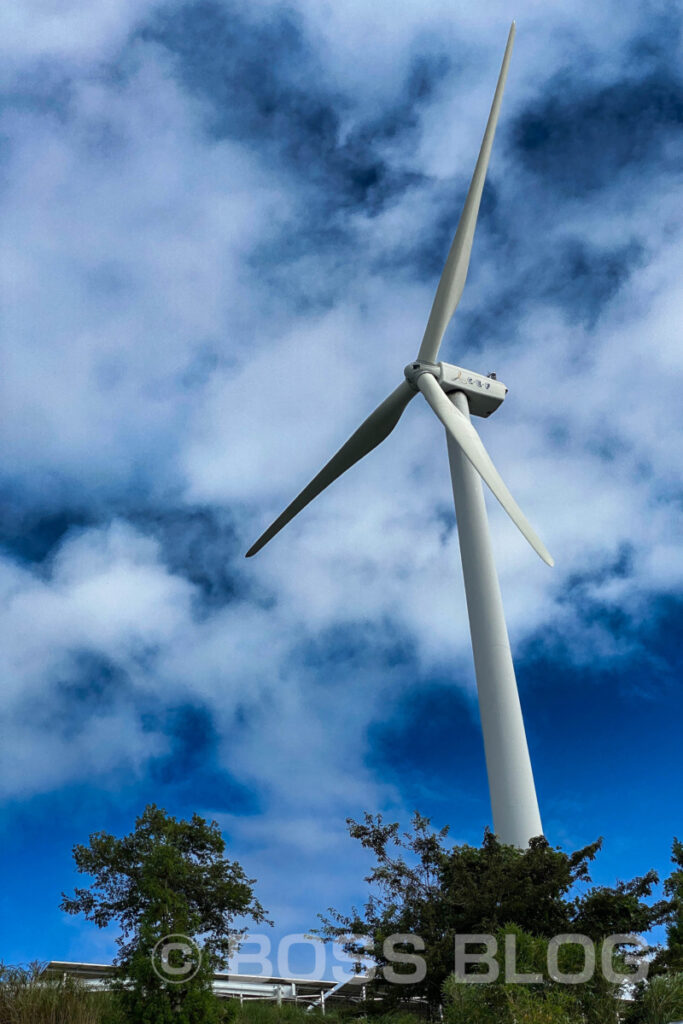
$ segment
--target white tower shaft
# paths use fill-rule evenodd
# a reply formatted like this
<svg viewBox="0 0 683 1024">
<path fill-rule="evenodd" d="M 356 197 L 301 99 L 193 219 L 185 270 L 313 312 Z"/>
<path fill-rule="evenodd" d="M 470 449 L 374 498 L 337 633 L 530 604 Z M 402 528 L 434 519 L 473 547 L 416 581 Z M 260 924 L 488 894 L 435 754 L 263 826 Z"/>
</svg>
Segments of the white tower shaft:
<svg viewBox="0 0 683 1024">
<path fill-rule="evenodd" d="M 522 849 L 528 847 L 530 838 L 543 833 L 499 585 L 492 550 L 481 479 L 458 443 L 446 432 L 469 619 L 492 810 L 494 830 L 500 841 Z M 470 419 L 467 396 L 460 391 L 448 396 L 456 407 Z"/>
</svg>

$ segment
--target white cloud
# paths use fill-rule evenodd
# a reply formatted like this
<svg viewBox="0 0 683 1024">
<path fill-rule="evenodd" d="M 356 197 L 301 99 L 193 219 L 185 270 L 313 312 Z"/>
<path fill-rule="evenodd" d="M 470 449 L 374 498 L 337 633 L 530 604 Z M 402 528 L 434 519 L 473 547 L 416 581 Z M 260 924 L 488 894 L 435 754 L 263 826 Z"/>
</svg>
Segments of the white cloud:
<svg viewBox="0 0 683 1024">
<path fill-rule="evenodd" d="M 472 690 L 469 644 L 443 432 L 417 398 L 385 445 L 336 484 L 241 572 L 233 600 L 198 614 L 199 587 L 168 567 L 160 542 L 121 520 L 140 495 L 162 507 L 206 503 L 231 512 L 242 551 L 394 386 L 417 349 L 432 298 L 431 289 L 389 259 L 428 238 L 448 179 L 469 177 L 508 27 L 504 8 L 401 3 L 390 16 L 374 6 L 301 4 L 325 74 L 350 96 L 341 127 L 397 98 L 412 54 L 435 32 L 465 66 L 427 102 L 411 153 L 387 143 L 386 158 L 438 179 L 407 189 L 375 216 L 358 209 L 336 214 L 354 244 L 331 255 L 312 238 L 304 260 L 281 259 L 282 294 L 274 296 L 263 250 L 276 262 L 282 234 L 295 239 L 313 186 L 278 166 L 262 139 L 215 141 L 204 132 L 202 102 L 183 91 L 159 45 L 135 44 L 130 78 L 114 83 L 96 71 L 150 6 L 110 4 L 90 13 L 31 5 L 13 19 L 11 68 L 45 54 L 67 61 L 76 78 L 68 112 L 6 112 L 2 128 L 12 141 L 3 204 L 6 315 L 3 473 L 49 508 L 52 493 L 67 493 L 120 521 L 67 536 L 48 565 L 32 570 L 3 557 L 0 567 L 5 606 L 0 643 L 10 744 L 4 782 L 8 794 L 45 791 L 85 775 L 102 785 L 168 750 L 162 735 L 141 730 L 135 698 L 170 707 L 190 698 L 209 707 L 219 731 L 223 766 L 258 790 L 275 815 L 230 823 L 268 862 L 269 834 L 295 850 L 305 841 L 322 858 L 343 842 L 331 824 L 364 806 L 401 807 L 401 795 L 367 768 L 368 732 L 413 682 L 405 669 L 362 665 L 313 667 L 301 653 L 336 628 L 394 632 L 412 650 L 420 676 L 451 668 L 455 685 Z M 573 576 L 605 569 L 626 546 L 632 553 L 629 571 L 590 583 L 589 596 L 637 615 L 653 594 L 680 590 L 682 567 L 677 503 L 680 493 L 680 218 L 675 183 L 662 175 L 654 194 L 627 177 L 606 192 L 562 204 L 538 195 L 498 145 L 490 179 L 518 249 L 511 262 L 498 236 L 479 234 L 461 314 L 483 311 L 502 275 L 521 282 L 558 258 L 559 243 L 571 236 L 607 249 L 636 239 L 647 248 L 644 262 L 590 328 L 548 299 L 532 301 L 503 346 L 495 337 L 465 338 L 458 322 L 444 345 L 443 358 L 499 371 L 511 394 L 481 432 L 507 483 L 558 559 L 553 573 L 542 566 L 494 502 L 488 504 L 513 644 L 551 627 L 582 638 L 575 657 L 613 657 L 624 652 L 603 628 L 582 623 L 558 597 Z M 612 16 L 612 7 L 524 4 L 519 15 L 518 43 L 500 132 L 570 59 L 585 60 L 588 78 L 613 75 L 636 17 Z M 88 650 L 121 666 L 132 688 L 106 708 L 84 709 L 88 726 L 70 737 L 30 709 L 51 706 L 75 650 Z M 227 564 L 235 552 L 217 543 L 214 558 Z M 360 59 L 372 39 L 377 60 Z M 311 290 L 313 309 L 295 300 Z"/>
<path fill-rule="evenodd" d="M 0 51 L 5 59 L 21 67 L 28 60 L 49 58 L 84 63 L 114 57 L 128 35 L 158 4 L 158 0 L 102 0 L 85 11 L 78 0 L 28 0 L 20 5 L 7 5 L 0 16 Z"/>
</svg>

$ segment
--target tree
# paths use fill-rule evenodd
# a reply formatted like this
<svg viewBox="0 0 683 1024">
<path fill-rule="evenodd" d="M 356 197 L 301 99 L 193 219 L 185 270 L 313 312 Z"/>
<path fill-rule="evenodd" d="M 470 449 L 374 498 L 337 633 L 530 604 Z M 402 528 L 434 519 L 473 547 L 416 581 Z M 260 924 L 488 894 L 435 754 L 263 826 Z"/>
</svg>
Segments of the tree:
<svg viewBox="0 0 683 1024">
<path fill-rule="evenodd" d="M 651 905 L 644 902 L 651 894 L 659 879 L 656 871 L 652 870 L 645 875 L 626 882 L 620 881 L 613 887 L 596 887 L 574 900 L 572 920 L 575 930 L 580 931 L 597 941 L 610 934 L 641 933 L 664 921 L 669 911 L 669 904 L 663 899 Z"/>
<path fill-rule="evenodd" d="M 629 1024 L 665 1024 L 669 1021 L 683 1019 L 683 843 L 674 836 L 671 858 L 675 868 L 664 883 L 664 893 L 667 898 L 665 918 L 667 943 L 658 952 L 651 965 L 647 981 L 636 987 L 634 1003 L 629 1008 L 628 1018 Z"/>
<path fill-rule="evenodd" d="M 683 972 L 662 974 L 647 979 L 647 983 L 639 987 L 634 1003 L 629 1007 L 626 1019 L 629 1024 L 665 1024 L 683 1019 Z"/>
<path fill-rule="evenodd" d="M 673 841 L 671 860 L 675 866 L 674 870 L 664 883 L 664 892 L 669 898 L 666 935 L 667 933 L 667 946 L 658 959 L 660 964 L 668 971 L 683 973 L 683 843 L 675 837 Z"/>
<path fill-rule="evenodd" d="M 649 907 L 645 901 L 658 878 L 654 872 L 611 889 L 597 887 L 575 896 L 577 883 L 590 884 L 589 865 L 601 847 L 601 839 L 571 854 L 552 847 L 543 836 L 532 839 L 526 851 L 502 844 L 487 830 L 481 847 L 446 845 L 448 828 L 432 831 L 429 819 L 415 813 L 411 832 L 400 834 L 398 823 L 384 823 L 381 815 L 365 815 L 362 823 L 347 819 L 350 835 L 375 854 L 376 865 L 366 879 L 372 889 L 361 913 L 355 908 L 347 915 L 330 908 L 316 932 L 325 938 L 359 937 L 359 941 L 347 940 L 344 949 L 362 959 L 364 936 L 374 960 L 382 968 L 387 962 L 383 948 L 384 940 L 394 934 L 417 934 L 425 941 L 426 978 L 416 984 L 387 986 L 384 992 L 386 1001 L 400 1001 L 407 996 L 421 995 L 434 1007 L 440 1004 L 443 983 L 453 970 L 454 934 L 493 934 L 504 925 L 513 924 L 532 936 L 550 937 L 567 932 L 581 932 L 598 941 L 611 933 L 646 930 L 663 918 L 663 904 Z M 411 965 L 394 970 L 411 973 Z"/>
<path fill-rule="evenodd" d="M 73 852 L 77 870 L 94 878 L 89 888 L 76 888 L 73 896 L 62 895 L 61 909 L 70 914 L 82 913 L 101 928 L 116 921 L 122 930 L 117 942 L 117 987 L 127 1015 L 138 1024 L 205 1024 L 213 1019 L 216 1005 L 210 988 L 214 971 L 224 965 L 247 930 L 234 927 L 235 917 L 250 917 L 255 923 L 266 922 L 265 912 L 253 893 L 254 880 L 247 877 L 239 864 L 224 857 L 225 844 L 217 822 L 209 822 L 195 814 L 189 821 L 178 820 L 152 804 L 136 820 L 135 831 L 119 839 L 103 831 L 91 834 L 88 845 L 75 845 Z M 170 951 L 167 962 L 174 971 L 189 969 L 187 982 L 173 985 L 165 979 L 156 944 L 169 935 L 182 935 L 193 941 L 195 963 L 186 963 L 186 954 L 178 949 Z"/>
<path fill-rule="evenodd" d="M 447 1024 L 617 1024 L 617 985 L 606 981 L 598 970 L 589 981 L 578 985 L 563 985 L 552 980 L 548 973 L 548 939 L 531 935 L 514 925 L 507 925 L 496 932 L 498 976 L 491 984 L 464 983 L 453 975 L 444 984 L 444 1016 Z M 537 974 L 543 979 L 540 983 L 530 984 L 508 981 L 506 976 L 505 949 L 507 936 L 514 936 L 514 968 L 518 974 Z M 562 946 L 559 952 L 558 965 L 563 972 L 579 973 L 583 966 L 584 953 L 576 946 Z M 596 961 L 600 963 L 602 951 L 599 943 L 596 949 Z M 618 965 L 617 970 L 624 971 L 623 957 L 617 957 Z"/>
</svg>

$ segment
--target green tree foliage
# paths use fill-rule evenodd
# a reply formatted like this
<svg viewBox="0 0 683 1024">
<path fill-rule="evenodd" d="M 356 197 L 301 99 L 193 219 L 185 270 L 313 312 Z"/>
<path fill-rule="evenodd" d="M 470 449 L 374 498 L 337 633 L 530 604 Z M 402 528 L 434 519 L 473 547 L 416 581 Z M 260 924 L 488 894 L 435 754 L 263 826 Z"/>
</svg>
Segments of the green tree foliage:
<svg viewBox="0 0 683 1024">
<path fill-rule="evenodd" d="M 629 1008 L 627 1018 L 630 1024 L 667 1024 L 672 1020 L 683 1020 L 683 843 L 674 837 L 671 858 L 674 869 L 664 883 L 664 892 L 668 900 L 666 904 L 666 945 L 659 950 L 651 965 L 647 981 L 636 987 L 634 1003 Z"/>
<path fill-rule="evenodd" d="M 630 1024 L 669 1024 L 669 1022 L 683 1020 L 683 972 L 662 974 L 649 978 L 646 984 L 640 986 L 634 1003 L 629 1007 L 625 1020 Z"/>
<path fill-rule="evenodd" d="M 596 941 L 612 933 L 643 932 L 662 920 L 667 905 L 658 902 L 653 908 L 645 902 L 658 878 L 654 872 L 612 888 L 590 887 L 589 865 L 601 847 L 601 839 L 571 854 L 551 847 L 544 837 L 532 838 L 529 849 L 523 851 L 500 843 L 488 830 L 480 848 L 463 845 L 447 846 L 448 829 L 432 831 L 429 819 L 415 813 L 411 832 L 400 834 L 398 823 L 384 823 L 381 816 L 365 815 L 363 822 L 348 821 L 350 835 L 375 854 L 376 865 L 366 878 L 371 892 L 362 912 L 353 907 L 350 915 L 330 909 L 317 932 L 325 938 L 366 937 L 373 957 L 381 967 L 387 963 L 382 944 L 389 935 L 409 933 L 420 936 L 425 942 L 426 978 L 420 984 L 387 986 L 386 997 L 389 1001 L 420 994 L 433 1006 L 440 1004 L 442 985 L 453 970 L 454 934 L 493 934 L 510 922 L 532 936 L 548 937 L 567 932 L 582 932 Z M 344 948 L 361 958 L 362 942 L 347 940 Z M 577 884 L 587 890 L 576 896 Z M 411 973 L 413 966 L 406 966 L 403 973 Z"/>
<path fill-rule="evenodd" d="M 452 974 L 444 984 L 444 1014 L 447 1024 L 552 1024 L 618 1024 L 617 985 L 606 980 L 599 968 L 602 956 L 601 944 L 595 944 L 596 969 L 590 981 L 576 985 L 559 984 L 550 977 L 548 969 L 548 938 L 530 935 L 514 925 L 507 925 L 496 932 L 498 977 L 489 984 L 464 983 Z M 558 966 L 563 973 L 578 974 L 584 966 L 585 952 L 577 946 L 564 945 L 559 949 Z M 541 983 L 528 984 L 513 980 L 513 975 L 533 974 L 541 977 Z M 613 957 L 614 970 L 620 973 L 629 973 L 622 953 Z M 506 972 L 506 941 L 514 942 L 514 953 L 510 963 L 510 977 Z"/>
<path fill-rule="evenodd" d="M 674 868 L 671 874 L 664 882 L 664 891 L 669 900 L 668 916 L 666 932 L 667 936 L 667 945 L 658 958 L 658 966 L 672 972 L 679 972 L 683 974 L 683 842 L 674 837 L 671 858 Z"/>
<path fill-rule="evenodd" d="M 61 909 L 70 914 L 82 913 L 101 928 L 115 921 L 121 927 L 116 962 L 119 997 L 128 1017 L 138 1024 L 208 1024 L 216 1017 L 217 1005 L 210 988 L 214 971 L 224 965 L 247 930 L 234 927 L 235 917 L 248 917 L 258 923 L 266 921 L 265 912 L 253 893 L 254 880 L 247 877 L 239 864 L 225 858 L 225 844 L 216 821 L 210 823 L 196 814 L 188 821 L 178 820 L 151 804 L 136 821 L 135 830 L 121 839 L 102 831 L 90 835 L 88 845 L 75 845 L 73 852 L 77 870 L 94 878 L 89 888 L 76 888 L 73 896 L 62 895 Z M 181 934 L 197 942 L 197 972 L 184 984 L 169 984 L 154 970 L 153 953 L 158 941 L 169 935 Z"/>
</svg>

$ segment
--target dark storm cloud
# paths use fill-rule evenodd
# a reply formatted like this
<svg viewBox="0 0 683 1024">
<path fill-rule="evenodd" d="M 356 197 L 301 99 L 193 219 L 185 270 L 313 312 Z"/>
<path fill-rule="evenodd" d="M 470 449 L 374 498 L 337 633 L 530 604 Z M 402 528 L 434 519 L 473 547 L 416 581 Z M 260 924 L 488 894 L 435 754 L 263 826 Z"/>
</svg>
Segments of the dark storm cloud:
<svg viewBox="0 0 683 1024">
<path fill-rule="evenodd" d="M 583 609 L 585 620 L 608 628 L 617 641 L 621 654 L 610 658 L 583 660 L 580 650 L 569 651 L 567 646 L 576 644 L 578 637 L 547 632 L 523 643 L 518 660 L 518 675 L 529 691 L 544 692 L 545 716 L 551 717 L 556 698 L 552 695 L 560 691 L 570 695 L 580 679 L 581 689 L 594 690 L 590 702 L 595 708 L 607 700 L 632 702 L 643 700 L 656 706 L 660 700 L 669 700 L 674 722 L 680 719 L 681 698 L 680 687 L 683 659 L 678 641 L 683 625 L 683 602 L 679 596 L 659 596 L 653 598 L 649 605 L 646 618 L 616 611 L 598 600 L 589 599 Z M 586 732 L 594 727 L 585 715 L 586 701 L 576 694 L 576 719 L 582 719 L 582 728 Z"/>
<path fill-rule="evenodd" d="M 592 245 L 588 241 L 571 238 L 559 241 L 556 263 L 538 263 L 529 277 L 527 294 L 530 299 L 541 299 L 550 304 L 556 304 L 575 320 L 593 326 L 602 307 L 613 298 L 619 289 L 628 279 L 633 270 L 644 263 L 644 253 L 642 247 L 635 241 L 606 250 Z"/>
<path fill-rule="evenodd" d="M 203 602 L 213 606 L 229 600 L 235 593 L 236 583 L 229 565 L 237 553 L 235 536 L 229 515 L 220 510 L 157 508 L 141 509 L 135 504 L 122 503 L 118 510 L 118 516 L 137 528 L 141 533 L 151 535 L 159 542 L 161 559 L 170 571 L 185 578 L 197 588 Z M 15 559 L 37 567 L 43 562 L 49 576 L 50 558 L 67 539 L 86 528 L 105 525 L 117 516 L 115 508 L 82 510 L 60 507 L 49 510 L 22 506 L 15 494 L 14 501 L 4 504 L 0 513 L 0 547 Z"/>
<path fill-rule="evenodd" d="M 590 329 L 594 327 L 602 311 L 628 281 L 632 273 L 646 262 L 645 247 L 635 240 L 608 248 L 592 244 L 589 238 L 558 237 L 551 259 L 530 259 L 521 239 L 511 240 L 503 248 L 501 259 L 510 273 L 501 276 L 501 286 L 492 294 L 487 292 L 486 301 L 470 312 L 463 312 L 458 333 L 467 339 L 468 345 L 475 348 L 494 339 L 500 350 L 514 335 L 516 326 L 525 314 L 539 305 L 558 309 L 571 324 L 581 324 Z"/>
<path fill-rule="evenodd" d="M 55 692 L 63 706 L 64 716 L 72 721 L 77 717 L 89 715 L 98 710 L 107 710 L 120 701 L 127 701 L 134 695 L 129 673 L 111 659 L 105 657 L 98 653 L 84 650 L 75 652 L 71 655 L 70 664 L 56 684 Z"/>
<path fill-rule="evenodd" d="M 639 80 L 624 79 L 589 90 L 570 79 L 557 81 L 549 87 L 551 96 L 541 98 L 518 116 L 513 132 L 514 146 L 523 165 L 552 192 L 568 197 L 582 197 L 595 190 L 608 189 L 616 185 L 620 176 L 628 171 L 642 175 L 674 170 L 680 154 L 680 134 L 677 149 L 671 147 L 672 133 L 678 131 L 683 123 L 683 83 L 667 69 L 662 69 Z"/>
<path fill-rule="evenodd" d="M 16 723 L 31 723 L 42 727 L 52 735 L 70 741 L 88 732 L 94 716 L 108 716 L 135 699 L 135 688 L 128 671 L 114 660 L 96 651 L 82 649 L 67 652 L 59 666 L 55 670 L 49 693 L 37 706 L 32 695 L 26 695 L 17 708 Z"/>
<path fill-rule="evenodd" d="M 679 686 L 683 660 L 677 639 L 683 628 L 683 602 L 678 595 L 654 594 L 645 607 L 639 604 L 635 607 L 627 601 L 617 603 L 605 597 L 604 588 L 614 581 L 628 581 L 636 572 L 635 551 L 625 543 L 613 558 L 580 573 L 570 574 L 557 598 L 558 604 L 571 608 L 576 624 L 572 627 L 564 620 L 559 630 L 551 627 L 528 638 L 520 647 L 518 661 L 520 678 L 530 687 L 545 688 L 547 679 L 554 678 L 559 682 L 562 675 L 569 677 L 579 672 L 590 685 L 598 683 L 611 687 L 614 693 L 647 695 L 654 700 L 663 693 Z M 601 631 L 615 641 L 614 649 L 597 658 L 594 648 L 588 664 L 581 648 L 581 636 L 589 636 L 592 629 Z"/>
<path fill-rule="evenodd" d="M 174 801 L 196 807 L 207 805 L 218 811 L 228 810 L 234 813 L 253 814 L 259 811 L 259 803 L 255 793 L 236 781 L 220 763 L 220 737 L 209 708 L 196 704 L 187 704 L 166 709 L 162 714 L 148 715 L 147 720 L 148 728 L 163 733 L 170 745 L 170 751 L 150 764 L 150 779 L 171 795 Z"/>
<path fill-rule="evenodd" d="M 34 726 L 41 725 L 52 734 L 70 743 L 88 734 L 95 719 L 112 718 L 125 709 L 132 710 L 149 745 L 151 756 L 143 771 L 137 770 L 137 785 L 162 787 L 174 801 L 187 806 L 206 803 L 217 809 L 228 809 L 250 814 L 259 810 L 255 794 L 235 780 L 221 763 L 220 736 L 211 711 L 199 702 L 164 705 L 157 694 L 146 694 L 131 677 L 131 659 L 125 667 L 95 651 L 77 650 L 69 653 L 57 672 L 49 694 L 39 707 L 28 697 L 15 718 L 18 723 L 30 720 Z M 140 651 L 132 661 L 137 664 L 137 675 L 148 673 L 150 680 L 155 674 L 155 651 Z M 244 727 L 246 711 L 238 706 L 233 713 L 237 727 Z M 165 752 L 153 756 L 160 748 Z"/>
<path fill-rule="evenodd" d="M 474 258 L 469 272 L 468 295 L 477 294 L 482 264 L 477 253 L 485 243 L 503 271 L 489 284 L 485 300 L 460 311 L 456 331 L 472 348 L 493 338 L 502 344 L 514 334 L 515 323 L 538 303 L 559 308 L 570 321 L 590 328 L 636 269 L 646 264 L 646 240 L 638 237 L 635 227 L 632 239 L 608 245 L 584 235 L 571 235 L 571 200 L 576 193 L 591 201 L 594 189 L 616 187 L 618 170 L 632 165 L 641 175 L 659 174 L 668 168 L 661 156 L 670 139 L 671 128 L 683 119 L 683 87 L 664 70 L 655 78 L 636 84 L 617 83 L 584 96 L 567 87 L 566 94 L 533 104 L 521 113 L 511 129 L 501 128 L 499 143 L 513 172 L 544 178 L 545 193 L 533 182 L 528 187 L 529 206 L 516 209 L 505 201 L 495 180 L 488 180 L 480 207 Z M 402 269 L 437 285 L 469 184 L 468 178 L 435 184 L 422 180 L 419 186 L 433 194 L 433 221 L 424 223 L 418 238 L 401 250 L 382 255 L 375 265 L 384 272 Z M 555 236 L 551 259 L 537 247 L 539 229 Z"/>
<path fill-rule="evenodd" d="M 66 507 L 47 510 L 24 504 L 22 498 L 16 493 L 5 491 L 0 506 L 0 547 L 14 558 L 27 563 L 39 563 L 46 559 L 63 541 L 70 531 L 82 529 L 93 522 L 91 514 L 83 510 L 76 510 Z"/>
<path fill-rule="evenodd" d="M 633 626 L 627 609 L 613 603 L 607 603 L 599 598 L 599 588 L 609 581 L 616 579 L 626 579 L 634 573 L 634 551 L 628 546 L 624 544 L 614 558 L 585 572 L 571 574 L 566 582 L 563 592 L 558 598 L 558 603 L 567 603 L 572 607 L 580 620 L 586 625 L 602 625 L 610 634 L 622 636 L 625 640 L 625 633 Z"/>
<path fill-rule="evenodd" d="M 387 713 L 386 720 L 371 725 L 368 761 L 373 770 L 400 786 L 407 806 L 423 807 L 428 799 L 433 813 L 450 821 L 456 839 L 469 819 L 476 818 L 485 823 L 489 812 L 481 798 L 478 784 L 485 771 L 484 755 L 478 716 L 471 699 L 449 679 L 440 686 L 431 681 L 407 692 Z M 438 789 L 432 783 L 438 774 L 440 781 Z"/>
<path fill-rule="evenodd" d="M 411 136 L 417 130 L 419 107 L 428 101 L 437 82 L 448 72 L 449 62 L 444 54 L 416 54 L 394 102 L 377 117 L 354 124 L 344 138 L 340 137 L 342 117 L 352 111 L 352 100 L 329 83 L 296 12 L 278 9 L 269 20 L 249 21 L 239 10 L 204 1 L 160 14 L 140 33 L 143 40 L 157 42 L 174 55 L 177 74 L 185 87 L 208 102 L 208 128 L 214 137 L 248 140 L 300 176 L 300 188 L 319 188 L 329 209 L 361 206 L 370 214 L 420 180 L 420 176 L 395 169 L 381 151 L 385 145 Z"/>
<path fill-rule="evenodd" d="M 234 598 L 239 593 L 243 593 L 246 586 L 242 569 L 243 553 L 239 547 L 232 517 L 228 511 L 217 508 L 167 508 L 139 512 L 129 512 L 130 519 L 139 530 L 150 533 L 161 545 L 160 556 L 169 571 L 186 579 L 197 589 L 198 603 L 205 609 L 218 607 Z"/>
<path fill-rule="evenodd" d="M 424 186 L 432 194 L 434 201 L 434 211 L 431 222 L 425 224 L 417 238 L 408 238 L 406 247 L 385 257 L 383 261 L 384 269 L 402 265 L 418 279 L 432 282 L 436 288 L 457 227 L 459 216 L 464 204 L 470 181 L 468 176 L 457 180 L 441 181 L 436 184 L 425 181 Z M 489 180 L 482 196 L 476 231 L 506 238 L 508 227 L 498 210 L 498 197 L 495 185 Z M 471 267 L 469 274 L 474 275 L 477 267 Z"/>
<path fill-rule="evenodd" d="M 16 77 L 1 93 L 1 105 L 4 112 L 15 111 L 25 114 L 31 113 L 52 116 L 64 122 L 69 115 L 73 97 L 73 81 L 63 68 L 49 60 L 42 60 Z"/>
<path fill-rule="evenodd" d="M 583 592 L 587 587 L 601 584 L 611 578 L 626 578 L 633 571 L 633 549 L 627 545 L 623 545 L 614 557 L 601 564 L 580 573 L 574 573 L 569 576 L 565 584 L 565 591 L 570 595 Z"/>
<path fill-rule="evenodd" d="M 349 624 L 337 625 L 322 630 L 314 636 L 308 638 L 291 651 L 292 663 L 300 665 L 313 673 L 311 677 L 313 685 L 337 684 L 339 677 L 347 676 L 351 672 L 391 671 L 398 668 L 407 672 L 415 669 L 416 662 L 415 653 L 395 625 L 388 621 L 382 623 L 357 621 Z"/>
<path fill-rule="evenodd" d="M 515 322 L 537 303 L 558 307 L 571 321 L 592 328 L 605 307 L 647 258 L 646 240 L 634 235 L 629 241 L 607 246 L 586 236 L 572 237 L 567 232 L 567 214 L 571 220 L 572 202 L 578 198 L 592 204 L 596 191 L 611 191 L 625 208 L 633 200 L 629 192 L 619 194 L 623 175 L 636 175 L 641 188 L 651 188 L 659 175 L 674 170 L 680 163 L 683 86 L 671 56 L 681 25 L 672 19 L 668 35 L 659 29 L 634 41 L 629 65 L 649 63 L 650 71 L 639 79 L 628 77 L 590 87 L 571 77 L 552 80 L 543 87 L 543 95 L 520 112 L 511 127 L 501 124 L 497 146 L 504 151 L 512 171 L 528 175 L 529 209 L 517 209 L 501 202 L 496 182 L 489 179 L 482 198 L 475 249 L 484 237 L 503 270 L 482 303 L 459 312 L 458 335 L 474 347 L 493 338 L 503 345 L 514 331 Z M 439 185 L 438 218 L 426 226 L 418 245 L 400 254 L 399 261 L 414 267 L 419 277 L 437 282 L 470 181 L 466 180 Z M 537 233 L 540 229 L 556 234 L 553 259 L 538 259 Z M 479 263 L 474 258 L 469 277 L 469 292 L 476 292 Z"/>
<path fill-rule="evenodd" d="M 66 541 L 86 529 L 105 526 L 114 519 L 124 520 L 142 534 L 152 537 L 159 545 L 159 560 L 170 572 L 187 580 L 195 589 L 195 611 L 200 615 L 227 603 L 238 595 L 245 596 L 248 574 L 243 570 L 243 552 L 239 546 L 231 512 L 217 507 L 175 507 L 171 504 L 140 506 L 134 494 L 128 502 L 125 495 L 103 509 L 95 497 L 91 508 L 72 508 L 57 501 L 52 509 L 35 507 L 27 496 L 16 492 L 8 492 L 0 507 L 0 548 L 13 558 L 32 567 L 48 578 L 51 571 L 51 558 Z M 260 595 L 252 593 L 252 598 L 258 600 Z"/>
<path fill-rule="evenodd" d="M 210 101 L 210 130 L 218 137 L 259 137 L 265 144 L 276 141 L 292 146 L 291 154 L 303 156 L 308 144 L 311 153 L 319 150 L 326 152 L 334 148 L 338 124 L 333 98 L 304 87 L 307 75 L 320 76 L 321 71 L 302 32 L 299 18 L 291 12 L 277 11 L 273 18 L 254 23 L 249 22 L 242 13 L 207 0 L 160 12 L 140 33 L 141 40 L 158 42 L 176 56 L 175 68 L 184 85 L 194 93 Z"/>
</svg>

